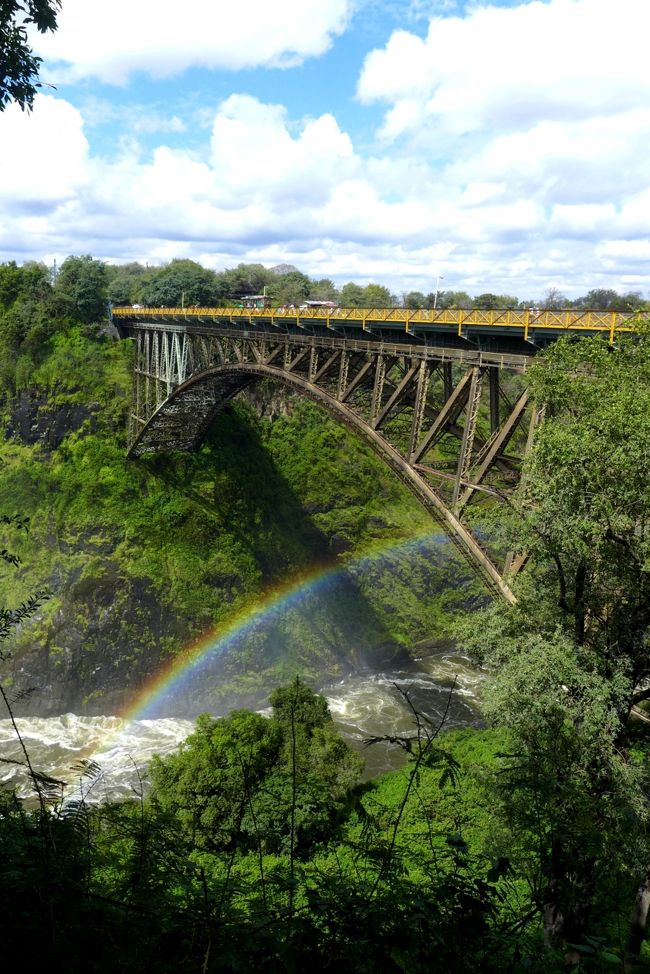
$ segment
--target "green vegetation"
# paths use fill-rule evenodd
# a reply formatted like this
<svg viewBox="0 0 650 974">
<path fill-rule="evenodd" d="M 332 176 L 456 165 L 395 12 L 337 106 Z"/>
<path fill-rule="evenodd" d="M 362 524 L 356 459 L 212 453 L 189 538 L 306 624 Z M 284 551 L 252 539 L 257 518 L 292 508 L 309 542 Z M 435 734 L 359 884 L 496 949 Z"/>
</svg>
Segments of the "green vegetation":
<svg viewBox="0 0 650 974">
<path fill-rule="evenodd" d="M 437 745 L 437 728 L 423 727 L 408 741 L 414 760 L 405 771 L 364 786 L 358 785 L 359 760 L 333 731 L 325 702 L 296 680 L 276 692 L 270 720 L 242 710 L 216 721 L 203 718 L 178 755 L 155 762 L 151 794 L 129 802 L 90 808 L 82 799 L 29 813 L 7 797 L 0 818 L 0 866 L 4 944 L 9 952 L 29 936 L 35 959 L 76 971 L 90 962 L 96 971 L 175 970 L 231 971 L 264 970 L 428 971 L 434 957 L 437 971 L 451 972 L 469 967 L 497 972 L 523 959 L 536 971 L 536 935 L 513 936 L 511 926 L 518 893 L 506 858 L 491 859 L 478 836 L 467 842 L 459 832 L 460 822 L 479 806 L 484 820 L 489 814 L 484 786 L 471 768 L 460 778 L 457 755 L 467 754 L 467 740 L 462 735 L 443 749 Z M 498 742 L 485 733 L 473 739 L 473 753 L 493 760 Z"/>
<path fill-rule="evenodd" d="M 0 819 L 0 884 L 5 945 L 11 951 L 28 935 L 36 957 L 73 970 L 86 969 L 89 955 L 95 970 L 289 971 L 330 969 L 371 974 L 378 970 L 405 972 L 480 970 L 487 972 L 520 971 L 549 974 L 569 968 L 597 972 L 623 968 L 625 911 L 634 891 L 629 883 L 610 884 L 602 891 L 598 932 L 579 941 L 571 953 L 545 941 L 537 888 L 529 879 L 547 875 L 539 844 L 539 823 L 531 814 L 528 827 L 514 830 L 498 801 L 505 757 L 515 745 L 510 731 L 466 731 L 438 737 L 438 729 L 414 711 L 415 733 L 401 741 L 411 756 L 406 769 L 359 786 L 358 760 L 332 730 L 325 702 L 297 681 L 276 692 L 274 714 L 269 719 L 241 710 L 217 721 L 204 717 L 178 754 L 155 762 L 151 793 L 118 804 L 89 807 L 82 798 L 29 813 L 7 796 Z M 95 768 L 85 768 L 86 788 L 91 788 Z M 525 800 L 525 790 L 515 789 L 514 801 Z"/>
<path fill-rule="evenodd" d="M 270 269 L 258 264 L 243 264 L 218 272 L 208 269 L 189 259 L 177 259 L 160 267 L 132 263 L 104 266 L 108 281 L 107 296 L 114 306 L 142 305 L 152 307 L 227 306 L 247 295 L 265 295 L 273 306 L 299 306 L 306 301 L 333 301 L 344 307 L 382 308 L 399 306 L 411 309 L 451 308 L 492 310 L 505 308 L 522 309 L 537 307 L 541 310 L 576 308 L 631 312 L 646 309 L 648 304 L 639 292 L 619 293 L 610 289 L 593 289 L 583 296 L 570 301 L 556 289 L 549 289 L 541 299 L 520 299 L 512 295 L 486 292 L 474 297 L 463 291 L 443 290 L 426 294 L 415 290 L 395 296 L 383 285 L 376 283 L 360 284 L 350 281 L 339 288 L 329 279 L 312 279 L 289 264 Z"/>
<path fill-rule="evenodd" d="M 4 110 L 10 102 L 15 102 L 23 110 L 31 110 L 36 92 L 43 85 L 39 80 L 39 72 L 42 59 L 34 55 L 28 35 L 28 29 L 34 27 L 41 33 L 56 30 L 58 16 L 61 4 L 59 0 L 3 0 L 0 11 L 0 111 Z"/>
<path fill-rule="evenodd" d="M 22 686 L 55 685 L 46 701 L 36 695 L 22 706 L 105 713 L 120 710 L 131 691 L 203 632 L 226 627 L 233 617 L 260 602 L 280 583 L 335 572 L 326 594 L 290 608 L 276 625 L 250 632 L 245 642 L 223 657 L 184 706 L 192 713 L 263 700 L 268 688 L 298 672 L 316 681 L 328 680 L 363 662 L 370 664 L 409 650 L 418 642 L 448 635 L 450 621 L 475 592 L 464 568 L 437 538 L 400 550 L 398 545 L 435 529 L 418 505 L 363 446 L 311 404 L 269 388 L 223 413 L 196 454 L 128 462 L 125 458 L 125 419 L 130 397 L 131 345 L 111 339 L 87 320 L 90 306 L 101 307 L 106 279 L 104 264 L 82 256 L 65 261 L 53 285 L 41 265 L 0 267 L 0 329 L 4 350 L 0 413 L 5 431 L 0 484 L 0 510 L 23 513 L 33 522 L 29 536 L 11 538 L 24 562 L 20 571 L 2 581 L 0 604 L 13 604 L 47 582 L 54 595 L 43 612 L 17 635 L 5 678 L 21 673 Z M 268 420 L 254 405 L 272 395 L 280 415 Z"/>
<path fill-rule="evenodd" d="M 597 339 L 557 342 L 529 372 L 533 397 L 545 413 L 513 504 L 499 525 L 503 547 L 530 556 L 513 606 L 491 605 L 455 624 L 469 652 L 493 671 L 483 704 L 489 729 L 445 735 L 413 706 L 414 733 L 391 742 L 409 756 L 403 771 L 361 785 L 359 761 L 334 731 L 325 702 L 294 677 L 340 668 L 342 633 L 322 609 L 294 610 L 272 638 L 259 629 L 200 687 L 213 704 L 224 687 L 241 699 L 273 684 L 271 718 L 240 709 L 218 720 L 204 716 L 178 754 L 153 762 L 151 791 L 132 801 L 95 808 L 54 798 L 56 785 L 30 770 L 39 805 L 33 812 L 8 795 L 0 813 L 0 886 L 7 953 L 28 941 L 37 960 L 71 969 L 130 970 L 425 972 L 590 971 L 649 969 L 646 927 L 650 893 L 650 772 L 645 705 L 650 698 L 650 338 L 645 333 L 610 347 Z M 370 655 L 411 644 L 457 614 L 470 589 L 452 594 L 457 563 L 438 559 L 440 593 L 426 602 L 436 544 L 376 561 L 366 574 L 353 559 L 425 529 L 423 516 L 369 454 L 310 404 L 281 399 L 273 422 L 255 409 L 255 397 L 224 413 L 197 454 L 129 464 L 123 458 L 129 351 L 86 321 L 84 279 L 100 291 L 105 278 L 90 259 L 76 257 L 53 286 L 38 266 L 4 267 L 0 279 L 0 328 L 5 339 L 2 416 L 8 436 L 0 492 L 8 537 L 2 595 L 3 621 L 15 652 L 4 671 L 44 674 L 107 705 L 128 679 L 138 681 L 193 634 L 232 618 L 278 580 L 321 566 L 346 568 L 336 582 L 336 598 Z M 45 583 L 54 593 L 45 606 L 26 597 Z"/>
<path fill-rule="evenodd" d="M 305 859 L 313 848 L 332 836 L 351 790 L 359 783 L 363 762 L 336 733 L 325 701 L 298 680 L 292 686 L 277 688 L 270 697 L 273 713 L 270 719 L 248 711 L 235 711 L 221 720 L 199 717 L 196 731 L 181 746 L 178 754 L 152 763 L 152 801 L 178 825 L 191 849 L 204 850 L 213 853 L 228 852 L 236 841 L 239 852 L 259 850 L 260 855 L 287 853 L 292 857 Z"/>
<path fill-rule="evenodd" d="M 529 552 L 532 562 L 519 590 L 518 606 L 492 608 L 467 620 L 465 641 L 470 650 L 496 671 L 486 696 L 486 715 L 511 734 L 513 747 L 502 773 L 502 814 L 515 834 L 536 832 L 540 859 L 527 873 L 550 945 L 586 944 L 593 937 L 613 936 L 612 906 L 626 892 L 628 915 L 639 889 L 627 946 L 631 956 L 638 956 L 648 914 L 647 877 L 650 862 L 647 734 L 635 707 L 650 696 L 650 490 L 650 342 L 646 334 L 637 341 L 627 340 L 610 349 L 599 341 L 558 342 L 531 371 L 532 392 L 548 413 L 525 469 L 517 504 L 501 527 L 515 550 Z"/>
</svg>

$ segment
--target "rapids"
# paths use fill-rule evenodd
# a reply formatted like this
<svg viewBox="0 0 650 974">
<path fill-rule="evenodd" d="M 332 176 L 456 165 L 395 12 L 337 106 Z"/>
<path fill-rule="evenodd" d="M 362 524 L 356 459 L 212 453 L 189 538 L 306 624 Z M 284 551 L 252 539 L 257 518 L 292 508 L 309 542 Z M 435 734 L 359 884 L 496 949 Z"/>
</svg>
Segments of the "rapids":
<svg viewBox="0 0 650 974">
<path fill-rule="evenodd" d="M 412 705 L 436 726 L 444 720 L 444 730 L 479 724 L 479 691 L 485 675 L 472 667 L 468 660 L 457 652 L 442 650 L 413 662 L 407 667 L 379 673 L 358 673 L 320 690 L 327 698 L 332 715 L 341 732 L 366 759 L 366 778 L 404 765 L 406 758 L 404 750 L 397 745 L 383 742 L 366 747 L 364 741 L 375 736 L 409 736 L 415 733 L 414 715 L 403 692 L 407 692 Z M 193 721 L 168 717 L 144 720 L 124 720 L 116 716 L 91 717 L 66 714 L 48 718 L 18 718 L 16 722 L 34 769 L 60 780 L 62 798 L 78 795 L 81 787 L 89 802 L 97 802 L 137 796 L 147 789 L 146 766 L 153 754 L 164 755 L 174 750 L 193 729 Z M 19 793 L 28 797 L 31 791 L 23 764 L 23 755 L 10 719 L 1 719 L 0 724 L 0 780 L 4 787 L 16 787 Z M 84 773 L 90 763 L 95 767 L 93 773 Z"/>
</svg>

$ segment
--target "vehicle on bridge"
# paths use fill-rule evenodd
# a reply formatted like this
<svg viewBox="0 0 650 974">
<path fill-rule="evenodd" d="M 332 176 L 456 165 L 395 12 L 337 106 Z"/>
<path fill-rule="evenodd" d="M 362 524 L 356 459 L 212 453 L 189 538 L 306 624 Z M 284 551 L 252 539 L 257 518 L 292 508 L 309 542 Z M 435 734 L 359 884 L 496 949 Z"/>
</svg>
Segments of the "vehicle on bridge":
<svg viewBox="0 0 650 974">
<path fill-rule="evenodd" d="M 245 295 L 240 297 L 236 302 L 234 306 L 241 309 L 263 309 L 271 307 L 271 298 L 264 294 L 260 295 Z"/>
</svg>

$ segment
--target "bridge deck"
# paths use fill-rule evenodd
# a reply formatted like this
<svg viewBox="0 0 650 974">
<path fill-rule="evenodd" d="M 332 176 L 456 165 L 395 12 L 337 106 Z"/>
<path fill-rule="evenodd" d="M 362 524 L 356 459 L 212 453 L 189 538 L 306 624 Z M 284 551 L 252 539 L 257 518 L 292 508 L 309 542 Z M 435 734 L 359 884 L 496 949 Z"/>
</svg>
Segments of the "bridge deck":
<svg viewBox="0 0 650 974">
<path fill-rule="evenodd" d="M 137 321 L 180 322 L 198 324 L 265 326 L 291 330 L 329 331 L 334 334 L 343 331 L 348 334 L 364 332 L 384 338 L 390 335 L 394 340 L 415 339 L 487 344 L 505 340 L 520 347 L 524 354 L 528 345 L 530 353 L 563 335 L 603 334 L 612 343 L 619 334 L 636 332 L 644 315 L 640 312 L 629 313 L 571 309 L 562 311 L 451 309 L 412 310 L 400 308 L 376 309 L 361 308 L 245 309 L 235 307 L 213 308 L 142 308 L 120 307 L 112 309 L 112 316 L 117 324 Z"/>
</svg>

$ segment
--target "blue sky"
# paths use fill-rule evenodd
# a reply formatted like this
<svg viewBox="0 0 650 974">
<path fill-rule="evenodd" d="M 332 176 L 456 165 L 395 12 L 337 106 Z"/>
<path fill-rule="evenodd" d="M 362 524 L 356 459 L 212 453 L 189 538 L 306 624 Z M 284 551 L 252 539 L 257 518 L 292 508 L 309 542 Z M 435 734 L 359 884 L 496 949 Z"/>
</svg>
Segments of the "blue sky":
<svg viewBox="0 0 650 974">
<path fill-rule="evenodd" d="M 30 116 L 11 106 L 0 118 L 0 259 L 60 261 L 69 254 L 89 253 L 112 262 L 135 260 L 156 264 L 187 256 L 218 270 L 245 261 L 292 263 L 311 276 L 387 284 L 394 293 L 433 289 L 438 274 L 444 289 L 507 293 L 538 301 L 551 286 L 575 297 L 596 286 L 647 294 L 650 247 L 650 63 L 645 50 L 650 7 L 646 0 L 515 0 L 469 3 L 446 0 L 241 0 L 184 0 L 65 0 L 57 33 L 34 41 L 43 59 L 42 79 L 56 86 L 41 93 Z"/>
</svg>

